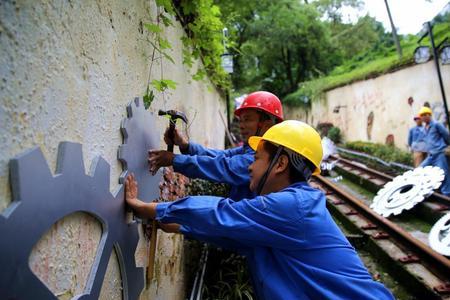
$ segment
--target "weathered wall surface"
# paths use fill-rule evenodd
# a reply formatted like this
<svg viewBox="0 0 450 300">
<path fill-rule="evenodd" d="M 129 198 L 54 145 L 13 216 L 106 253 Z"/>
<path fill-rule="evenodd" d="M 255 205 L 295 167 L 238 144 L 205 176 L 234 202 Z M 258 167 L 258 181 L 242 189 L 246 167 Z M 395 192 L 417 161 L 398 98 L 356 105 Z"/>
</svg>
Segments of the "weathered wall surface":
<svg viewBox="0 0 450 300">
<path fill-rule="evenodd" d="M 408 131 L 410 127 L 414 126 L 413 117 L 425 102 L 430 102 L 436 117 L 442 116 L 443 111 L 442 99 L 436 73 L 434 62 L 430 60 L 427 64 L 416 65 L 372 79 L 337 88 L 326 92 L 323 99 L 313 102 L 310 111 L 305 111 L 301 109 L 286 109 L 286 114 L 288 118 L 304 120 L 314 125 L 323 122 L 330 122 L 339 127 L 343 132 L 345 139 L 349 141 L 359 140 L 385 143 L 386 137 L 390 134 L 394 135 L 396 146 L 406 149 Z M 450 98 L 450 65 L 440 65 L 447 98 Z M 372 129 L 368 126 L 370 113 L 373 113 Z M 407 103 L 409 96 L 415 99 L 411 106 Z M 332 111 L 338 106 L 342 106 L 337 114 Z"/>
<path fill-rule="evenodd" d="M 125 105 L 136 96 L 143 96 L 148 82 L 152 47 L 149 42 L 150 37 L 142 25 L 155 19 L 156 9 L 154 2 L 141 0 L 125 1 L 118 0 L 56 1 L 0 1 L 0 143 L 2 147 L 0 154 L 0 212 L 11 203 L 8 163 L 9 159 L 36 145 L 41 147 L 51 169 L 55 170 L 58 142 L 69 141 L 82 143 L 86 171 L 95 157 L 100 155 L 111 164 L 110 186 L 112 191 L 116 188 L 122 167 L 116 158 L 118 146 L 123 142 L 119 128 L 121 120 L 126 116 Z M 35 247 L 30 257 L 30 266 L 60 299 L 66 299 L 82 291 L 101 233 L 101 226 L 91 217 L 82 213 L 72 215 L 62 220 L 47 233 Z M 192 121 L 189 131 L 191 139 L 212 147 L 223 147 L 224 127 L 220 121 L 219 112 L 225 113 L 225 106 L 219 94 L 210 84 L 191 80 L 190 72 L 182 64 L 182 47 L 180 37 L 185 33 L 174 19 L 174 26 L 166 29 L 165 33 L 173 47 L 172 54 L 175 64 L 159 60 L 153 64 L 151 79 L 159 79 L 162 68 L 165 77 L 178 83 L 177 89 L 163 96 L 158 94 L 150 109 L 155 112 L 159 109 L 177 109 L 185 112 Z M 174 266 L 172 270 L 157 269 L 156 279 L 142 295 L 142 299 L 182 299 L 184 287 L 181 250 L 182 238 L 161 234 L 159 265 L 169 264 Z M 110 261 L 102 292 L 102 299 L 120 299 L 120 275 L 115 254 Z M 147 242 L 142 238 L 137 256 L 137 265 L 146 265 L 145 255 Z M 168 120 L 162 117 L 157 124 L 162 134 Z M 77 243 L 70 242 L 74 237 L 78 238 Z M 76 249 L 79 244 L 83 245 L 81 249 Z M 165 146 L 161 137 L 161 147 Z"/>
</svg>

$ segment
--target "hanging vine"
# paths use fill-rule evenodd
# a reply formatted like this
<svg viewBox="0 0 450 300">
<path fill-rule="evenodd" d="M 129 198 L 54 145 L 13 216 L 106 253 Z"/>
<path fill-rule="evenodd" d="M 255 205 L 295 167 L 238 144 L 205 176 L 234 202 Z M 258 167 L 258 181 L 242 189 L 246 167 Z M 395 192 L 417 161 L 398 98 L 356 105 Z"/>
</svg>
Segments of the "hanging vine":
<svg viewBox="0 0 450 300">
<path fill-rule="evenodd" d="M 174 16 L 179 20 L 187 35 L 181 38 L 183 45 L 182 53 L 183 57 L 183 64 L 192 70 L 195 60 L 200 59 L 203 63 L 203 67 L 198 68 L 192 76 L 192 80 L 205 80 L 208 78 L 217 88 L 222 89 L 228 87 L 230 83 L 227 75 L 221 65 L 221 56 L 223 53 L 223 43 L 222 30 L 224 26 L 220 18 L 220 9 L 210 0 L 155 0 L 157 7 L 156 21 L 153 23 L 145 24 L 145 28 L 152 34 L 150 42 L 153 47 L 147 87 L 144 97 L 144 102 L 148 108 L 154 98 L 153 88 L 164 95 L 167 90 L 176 88 L 177 83 L 172 80 L 164 78 L 162 62 L 164 58 L 172 63 L 175 63 L 169 52 L 173 47 L 168 40 L 163 34 L 166 27 L 173 26 L 172 19 Z M 150 80 L 153 64 L 156 60 L 160 60 L 161 70 L 159 79 Z"/>
<path fill-rule="evenodd" d="M 146 109 L 150 106 L 155 96 L 153 90 L 154 89 L 162 93 L 164 99 L 166 90 L 171 89 L 176 89 L 177 82 L 164 78 L 163 59 L 166 59 L 172 63 L 175 63 L 168 51 L 172 49 L 170 42 L 163 35 L 164 31 L 161 22 L 166 27 L 171 26 L 172 22 L 170 18 L 166 16 L 162 6 L 157 2 L 157 8 L 156 23 L 148 23 L 143 26 L 151 33 L 151 38 L 149 41 L 153 48 L 151 58 L 146 92 L 143 98 Z M 160 79 L 151 79 L 154 62 L 160 59 Z"/>
</svg>

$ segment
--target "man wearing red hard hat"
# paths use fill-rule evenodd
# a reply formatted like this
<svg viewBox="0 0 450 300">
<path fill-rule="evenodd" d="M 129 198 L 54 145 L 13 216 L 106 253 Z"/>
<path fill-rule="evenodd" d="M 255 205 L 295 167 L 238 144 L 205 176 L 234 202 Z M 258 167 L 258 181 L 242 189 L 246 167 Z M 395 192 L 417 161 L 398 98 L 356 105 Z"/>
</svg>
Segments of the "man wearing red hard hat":
<svg viewBox="0 0 450 300">
<path fill-rule="evenodd" d="M 210 149 L 187 140 L 178 130 L 175 131 L 174 144 L 179 146 L 181 154 L 174 154 L 170 152 L 162 150 L 151 150 L 149 156 L 150 171 L 155 172 L 161 167 L 172 165 L 175 171 L 191 178 L 199 178 L 221 183 L 225 183 L 229 184 L 231 188 L 229 197 L 234 200 L 238 200 L 251 197 L 254 195 L 249 189 L 249 184 L 250 180 L 248 168 L 254 159 L 254 151 L 248 145 L 248 138 L 252 136 L 262 136 L 269 128 L 283 120 L 283 112 L 281 103 L 277 96 L 269 92 L 263 91 L 258 91 L 248 95 L 243 102 L 240 107 L 235 110 L 235 114 L 239 119 L 239 129 L 245 145 L 225 150 Z M 166 131 L 165 140 L 167 144 L 171 143 Z"/>
</svg>

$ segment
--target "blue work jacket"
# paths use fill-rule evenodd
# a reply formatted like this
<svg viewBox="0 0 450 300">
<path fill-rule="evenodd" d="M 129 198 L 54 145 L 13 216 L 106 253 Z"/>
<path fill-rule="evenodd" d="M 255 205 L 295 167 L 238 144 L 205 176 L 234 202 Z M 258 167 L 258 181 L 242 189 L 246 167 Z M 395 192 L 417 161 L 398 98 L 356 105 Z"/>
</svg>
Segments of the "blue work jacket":
<svg viewBox="0 0 450 300">
<path fill-rule="evenodd" d="M 158 204 L 156 220 L 166 223 L 177 223 L 181 225 L 180 231 L 187 236 L 215 244 L 222 247 L 236 250 L 247 258 L 257 299 L 293 299 L 393 299 L 392 294 L 380 283 L 373 281 L 357 254 L 333 220 L 326 207 L 326 201 L 323 193 L 310 187 L 306 182 L 298 182 L 278 192 L 236 202 L 230 199 L 210 196 L 197 196 L 187 197 L 174 202 Z"/>
<path fill-rule="evenodd" d="M 425 130 L 423 126 L 415 126 L 411 128 L 410 128 L 408 136 L 408 146 L 414 151 L 423 152 L 427 152 L 427 148 L 425 140 Z"/>
<path fill-rule="evenodd" d="M 173 161 L 173 165 L 174 171 L 191 178 L 197 178 L 204 179 L 219 183 L 224 183 L 229 184 L 231 188 L 229 197 L 235 201 L 245 198 L 253 198 L 255 194 L 251 192 L 249 188 L 250 179 L 248 169 L 249 165 L 254 162 L 254 151 L 247 145 L 225 150 L 208 149 L 198 144 L 193 143 L 189 143 L 188 154 L 176 154 Z"/>
<path fill-rule="evenodd" d="M 427 152 L 431 154 L 436 154 L 442 152 L 446 148 L 450 141 L 449 137 L 449 133 L 445 127 L 440 123 L 435 121 L 431 121 L 428 128 L 425 127 L 425 139 L 427 146 Z"/>
</svg>

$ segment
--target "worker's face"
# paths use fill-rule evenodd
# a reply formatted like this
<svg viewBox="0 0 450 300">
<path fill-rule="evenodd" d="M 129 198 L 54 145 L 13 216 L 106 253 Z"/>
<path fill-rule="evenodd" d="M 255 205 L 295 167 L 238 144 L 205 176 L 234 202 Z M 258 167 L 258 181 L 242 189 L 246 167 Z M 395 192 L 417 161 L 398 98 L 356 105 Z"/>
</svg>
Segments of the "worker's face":
<svg viewBox="0 0 450 300">
<path fill-rule="evenodd" d="M 417 126 L 421 126 L 422 124 L 422 119 L 420 118 L 416 118 L 415 121 Z"/>
<path fill-rule="evenodd" d="M 268 169 L 270 162 L 270 154 L 264 149 L 263 144 L 265 142 L 260 142 L 258 146 L 257 150 L 254 156 L 254 162 L 248 167 L 250 178 L 250 183 L 249 187 L 252 192 L 256 192 L 259 182 L 267 169 Z"/>
<path fill-rule="evenodd" d="M 261 121 L 261 116 L 259 112 L 255 109 L 246 109 L 241 112 L 239 119 L 239 123 L 240 133 L 243 140 L 247 142 L 249 137 L 256 135 L 259 127 L 259 135 L 262 136 L 273 124 L 272 120 L 267 120 Z"/>
<path fill-rule="evenodd" d="M 430 123 L 431 119 L 431 114 L 427 113 L 421 115 L 421 120 L 426 123 L 428 123 L 426 124 Z"/>
</svg>

